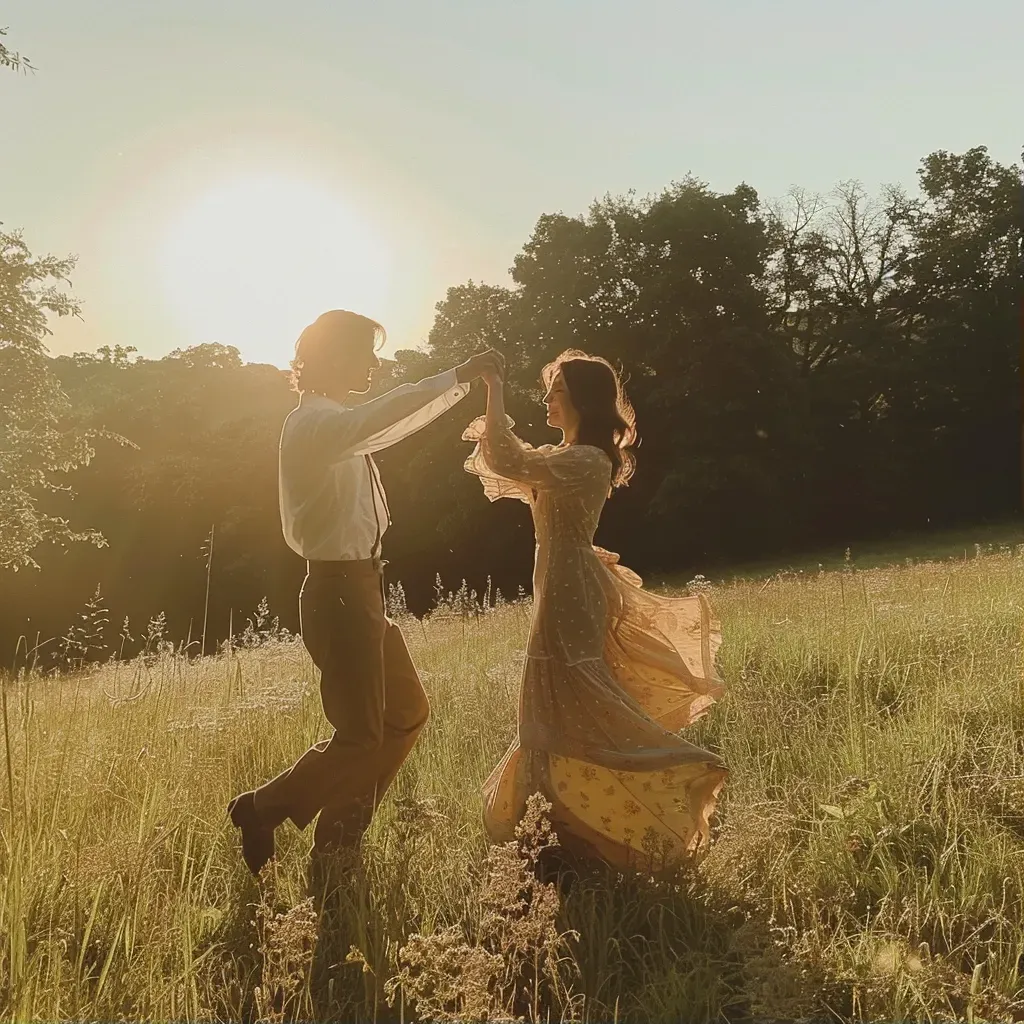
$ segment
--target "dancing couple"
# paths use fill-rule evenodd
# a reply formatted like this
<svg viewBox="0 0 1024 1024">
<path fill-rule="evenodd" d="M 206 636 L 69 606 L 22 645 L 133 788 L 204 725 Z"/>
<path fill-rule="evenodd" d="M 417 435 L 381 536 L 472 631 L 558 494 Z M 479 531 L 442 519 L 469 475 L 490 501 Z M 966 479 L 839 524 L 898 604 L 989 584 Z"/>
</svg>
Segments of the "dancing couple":
<svg viewBox="0 0 1024 1024">
<path fill-rule="evenodd" d="M 494 350 L 483 351 L 452 369 L 356 405 L 351 398 L 368 390 L 385 332 L 377 322 L 347 311 L 327 311 L 301 333 L 292 366 L 298 405 L 285 420 L 280 443 L 280 513 L 285 540 L 309 565 L 299 598 L 302 641 L 320 673 L 320 695 L 333 736 L 315 744 L 282 774 L 231 801 L 228 815 L 240 831 L 244 860 L 255 875 L 274 855 L 274 830 L 288 818 L 301 830 L 315 820 L 314 852 L 356 851 L 376 809 L 429 718 L 429 703 L 399 628 L 386 614 L 380 548 L 391 515 L 373 455 L 421 429 L 464 398 L 477 377 L 487 385 L 486 415 L 471 422 L 462 438 L 475 444 L 464 468 L 479 477 L 488 499 L 514 498 L 530 505 L 536 534 L 532 624 L 522 673 L 518 735 L 484 785 L 486 830 L 495 843 L 511 840 L 530 795 L 540 793 L 552 804 L 550 819 L 563 850 L 626 870 L 669 873 L 707 839 L 709 819 L 728 772 L 720 758 L 677 735 L 707 710 L 723 690 L 713 663 L 721 635 L 705 595 L 673 598 L 652 594 L 611 554 L 592 544 L 603 506 L 613 491 L 627 483 L 634 469 L 635 418 L 615 370 L 603 359 L 567 350 L 542 371 L 548 425 L 561 431 L 562 443 L 533 448 L 515 436 L 503 405 L 504 358 Z"/>
</svg>

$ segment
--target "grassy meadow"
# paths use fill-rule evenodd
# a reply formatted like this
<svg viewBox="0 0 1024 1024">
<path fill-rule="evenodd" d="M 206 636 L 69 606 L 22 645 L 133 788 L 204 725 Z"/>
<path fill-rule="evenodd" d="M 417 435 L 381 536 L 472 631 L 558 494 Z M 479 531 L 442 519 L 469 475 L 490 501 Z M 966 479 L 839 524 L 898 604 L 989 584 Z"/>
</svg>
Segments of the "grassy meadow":
<svg viewBox="0 0 1024 1024">
<path fill-rule="evenodd" d="M 294 639 L 254 636 L 215 656 L 191 659 L 156 645 L 147 657 L 107 663 L 60 677 L 26 673 L 3 686 L 5 764 L 0 771 L 0 1018 L 23 1020 L 472 1020 L 591 1021 L 1024 1019 L 1024 697 L 1021 656 L 1024 548 L 1002 548 L 944 561 L 786 573 L 714 585 L 710 596 L 724 627 L 720 669 L 730 693 L 695 729 L 695 741 L 721 751 L 731 769 L 708 854 L 671 884 L 592 871 L 557 889 L 536 878 L 531 868 L 546 841 L 541 808 L 519 847 L 488 851 L 480 823 L 479 786 L 514 734 L 519 667 L 529 621 L 529 603 L 515 601 L 475 615 L 456 596 L 421 622 L 405 616 L 401 623 L 432 700 L 433 718 L 368 836 L 362 867 L 341 865 L 328 886 L 307 871 L 310 837 L 287 825 L 278 831 L 279 861 L 258 886 L 245 869 L 224 810 L 229 797 L 282 769 L 324 732 L 311 662 Z"/>
</svg>

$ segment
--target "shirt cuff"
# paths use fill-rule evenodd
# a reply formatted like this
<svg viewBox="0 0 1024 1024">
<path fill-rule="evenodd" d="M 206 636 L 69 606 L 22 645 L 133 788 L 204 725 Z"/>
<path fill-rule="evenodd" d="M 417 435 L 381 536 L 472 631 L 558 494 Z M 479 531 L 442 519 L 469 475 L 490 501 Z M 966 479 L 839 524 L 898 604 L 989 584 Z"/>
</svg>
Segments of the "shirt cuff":
<svg viewBox="0 0 1024 1024">
<path fill-rule="evenodd" d="M 438 374 L 439 388 L 441 392 L 446 392 L 459 384 L 456 370 L 453 368 Z"/>
</svg>

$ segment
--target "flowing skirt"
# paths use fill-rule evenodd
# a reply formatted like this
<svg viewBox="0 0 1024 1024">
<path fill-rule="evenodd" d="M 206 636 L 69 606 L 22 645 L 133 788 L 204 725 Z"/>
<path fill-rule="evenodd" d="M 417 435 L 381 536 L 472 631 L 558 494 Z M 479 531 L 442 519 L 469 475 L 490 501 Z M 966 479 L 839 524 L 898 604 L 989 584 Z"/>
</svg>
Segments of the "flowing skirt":
<svg viewBox="0 0 1024 1024">
<path fill-rule="evenodd" d="M 615 610 L 606 621 L 603 656 L 572 662 L 557 652 L 528 655 L 524 664 L 518 736 L 485 783 L 485 825 L 494 842 L 510 841 L 530 795 L 539 792 L 552 804 L 551 819 L 561 845 L 577 855 L 599 858 L 617 868 L 667 875 L 707 841 L 711 814 L 728 773 L 722 759 L 676 735 L 706 712 L 725 689 L 715 673 L 714 658 L 722 637 L 705 595 L 670 599 L 643 590 L 638 576 L 618 564 L 617 556 L 596 548 Z M 532 640 L 544 634 L 548 602 L 537 600 Z M 531 643 L 531 653 L 545 647 Z"/>
</svg>

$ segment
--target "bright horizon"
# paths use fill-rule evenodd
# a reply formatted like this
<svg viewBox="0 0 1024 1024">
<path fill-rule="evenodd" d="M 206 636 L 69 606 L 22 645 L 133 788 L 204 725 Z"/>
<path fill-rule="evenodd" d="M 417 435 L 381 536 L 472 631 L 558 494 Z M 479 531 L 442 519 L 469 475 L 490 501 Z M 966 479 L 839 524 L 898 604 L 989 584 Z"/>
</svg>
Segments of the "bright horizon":
<svg viewBox="0 0 1024 1024">
<path fill-rule="evenodd" d="M 552 0 L 485 9 L 446 0 L 428 12 L 413 3 L 291 5 L 285 25 L 267 2 L 183 0 L 172 12 L 116 0 L 101 6 L 58 0 L 16 0 L 4 9 L 8 45 L 31 58 L 37 74 L 0 77 L 6 154 L 0 169 L 3 229 L 21 229 L 33 253 L 79 254 L 73 289 L 84 305 L 84 321 L 55 323 L 54 353 L 130 344 L 150 359 L 205 340 L 237 345 L 246 360 L 286 365 L 297 331 L 327 307 L 352 307 L 382 321 L 389 331 L 388 354 L 423 343 L 446 289 L 470 279 L 499 284 L 542 213 L 581 214 L 601 194 L 656 191 L 691 172 L 722 192 L 745 180 L 769 199 L 796 185 L 823 193 L 842 179 L 859 178 L 872 192 L 888 181 L 913 189 L 919 161 L 931 151 L 985 145 L 1000 163 L 1018 161 L 1024 74 L 1016 53 L 1024 27 L 1024 9 L 1009 0 L 985 0 L 970 10 L 915 2 L 861 5 L 852 25 L 846 10 L 787 0 L 769 10 L 747 2 L 717 9 L 648 0 L 628 6 L 600 2 L 582 18 L 579 5 Z"/>
</svg>

